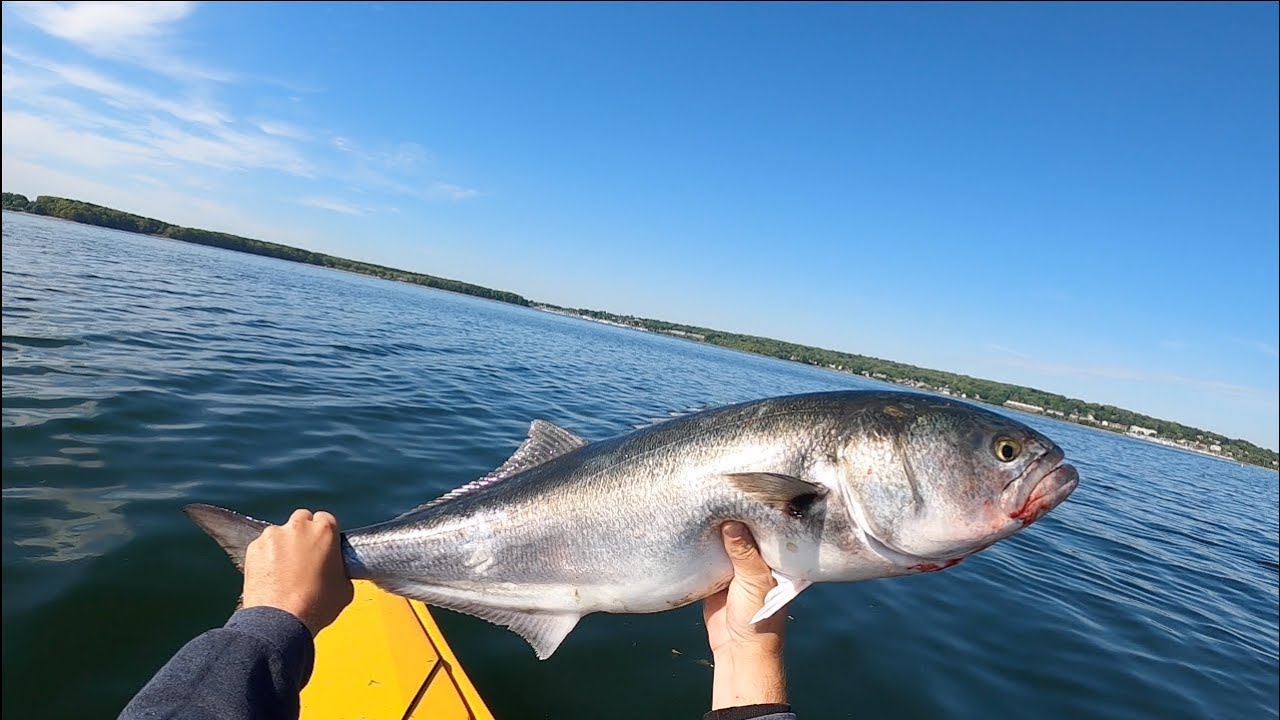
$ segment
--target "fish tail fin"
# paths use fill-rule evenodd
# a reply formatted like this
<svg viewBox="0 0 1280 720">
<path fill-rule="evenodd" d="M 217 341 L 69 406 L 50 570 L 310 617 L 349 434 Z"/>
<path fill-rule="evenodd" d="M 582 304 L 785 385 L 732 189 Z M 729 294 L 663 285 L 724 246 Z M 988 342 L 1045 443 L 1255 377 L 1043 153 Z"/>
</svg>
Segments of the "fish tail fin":
<svg viewBox="0 0 1280 720">
<path fill-rule="evenodd" d="M 229 556 L 237 568 L 243 573 L 245 556 L 248 545 L 259 536 L 269 523 L 226 509 L 210 505 L 197 503 L 184 506 L 183 511 L 193 522 L 214 539 Z"/>
</svg>

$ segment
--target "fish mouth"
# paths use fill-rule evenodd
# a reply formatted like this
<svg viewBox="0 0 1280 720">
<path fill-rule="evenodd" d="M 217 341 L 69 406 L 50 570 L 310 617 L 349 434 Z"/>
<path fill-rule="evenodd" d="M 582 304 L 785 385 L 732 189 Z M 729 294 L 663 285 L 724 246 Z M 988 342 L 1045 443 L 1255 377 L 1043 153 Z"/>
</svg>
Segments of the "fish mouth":
<svg viewBox="0 0 1280 720">
<path fill-rule="evenodd" d="M 1064 453 L 1056 446 L 1030 465 L 1023 474 L 1006 487 L 1003 499 L 1010 518 L 1021 522 L 1023 526 L 1033 523 L 1066 499 L 1078 487 L 1079 473 L 1073 466 L 1064 462 Z"/>
</svg>

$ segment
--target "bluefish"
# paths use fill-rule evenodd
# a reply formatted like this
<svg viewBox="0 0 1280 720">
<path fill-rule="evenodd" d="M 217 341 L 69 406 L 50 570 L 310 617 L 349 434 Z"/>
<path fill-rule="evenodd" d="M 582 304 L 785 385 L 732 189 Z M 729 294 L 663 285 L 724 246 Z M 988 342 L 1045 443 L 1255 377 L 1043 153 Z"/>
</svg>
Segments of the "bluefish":
<svg viewBox="0 0 1280 720">
<path fill-rule="evenodd" d="M 608 440 L 590 442 L 561 427 L 536 419 L 514 456 L 492 473 L 388 521 L 344 533 L 341 550 L 349 577 L 368 580 L 393 593 L 482 618 L 520 633 L 543 660 L 552 654 L 583 616 L 594 612 L 655 613 L 693 603 L 725 588 L 733 572 L 717 529 L 724 521 L 739 520 L 750 528 L 777 582 L 754 622 L 771 616 L 812 583 L 857 581 L 945 569 L 1034 522 L 1064 500 L 1077 487 L 1078 475 L 1055 442 L 1025 425 L 979 407 L 944 398 L 901 392 L 842 391 L 769 398 L 687 415 Z M 194 503 L 184 511 L 242 567 L 245 550 L 268 523 L 225 509 Z"/>
</svg>

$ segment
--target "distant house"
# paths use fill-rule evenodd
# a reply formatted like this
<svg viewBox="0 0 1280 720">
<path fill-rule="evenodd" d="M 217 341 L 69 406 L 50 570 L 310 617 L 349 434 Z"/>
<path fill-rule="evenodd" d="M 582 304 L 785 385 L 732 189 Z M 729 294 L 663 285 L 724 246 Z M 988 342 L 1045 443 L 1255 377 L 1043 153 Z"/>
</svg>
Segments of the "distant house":
<svg viewBox="0 0 1280 720">
<path fill-rule="evenodd" d="M 1149 437 L 1153 437 L 1157 435 L 1157 430 L 1134 425 L 1129 426 L 1129 432 L 1132 434 L 1145 436 Z"/>
<path fill-rule="evenodd" d="M 1004 406 L 1021 411 L 1042 414 L 1045 412 L 1044 407 L 1020 402 L 1012 400 L 1008 400 L 1003 403 Z"/>
</svg>

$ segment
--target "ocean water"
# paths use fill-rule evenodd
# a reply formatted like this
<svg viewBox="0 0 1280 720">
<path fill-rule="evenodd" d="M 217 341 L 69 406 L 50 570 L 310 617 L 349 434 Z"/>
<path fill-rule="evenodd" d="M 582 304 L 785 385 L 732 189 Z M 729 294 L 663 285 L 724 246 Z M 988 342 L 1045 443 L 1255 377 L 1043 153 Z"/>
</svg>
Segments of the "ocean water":
<svg viewBox="0 0 1280 720">
<path fill-rule="evenodd" d="M 211 502 L 280 522 L 297 506 L 330 509 L 347 528 L 382 520 L 483 474 L 503 461 L 539 416 L 597 440 L 682 410 L 778 394 L 880 385 L 815 368 L 366 277 L 21 214 L 3 214 L 3 711 L 6 718 L 110 718 L 183 642 L 224 620 L 237 601 L 239 577 L 220 550 L 179 512 L 188 501 Z M 792 701 L 804 718 L 1273 718 L 1277 716 L 1277 474 L 1037 417 L 1019 416 L 1060 443 L 1083 477 L 1073 498 L 1028 530 L 944 573 L 808 589 L 790 608 L 787 657 Z M 588 616 L 550 661 L 539 662 L 520 638 L 482 621 L 444 611 L 436 613 L 462 662 L 499 718 L 698 717 L 707 707 L 711 677 L 697 605 L 655 616 Z"/>
</svg>

